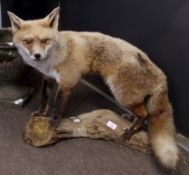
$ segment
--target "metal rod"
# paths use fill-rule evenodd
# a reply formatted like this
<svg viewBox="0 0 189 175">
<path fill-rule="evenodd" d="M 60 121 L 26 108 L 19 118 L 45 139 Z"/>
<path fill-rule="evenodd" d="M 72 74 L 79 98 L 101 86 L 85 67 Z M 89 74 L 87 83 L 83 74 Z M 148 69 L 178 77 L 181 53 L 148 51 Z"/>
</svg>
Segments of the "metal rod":
<svg viewBox="0 0 189 175">
<path fill-rule="evenodd" d="M 89 82 L 83 79 L 81 79 L 80 82 L 86 86 L 93 90 L 107 99 L 117 106 L 119 107 L 127 113 L 123 115 L 123 117 L 127 117 L 129 120 L 133 120 L 134 117 L 136 117 L 134 113 L 128 109 L 122 106 L 115 100 L 109 95 L 100 89 L 95 86 Z"/>
</svg>

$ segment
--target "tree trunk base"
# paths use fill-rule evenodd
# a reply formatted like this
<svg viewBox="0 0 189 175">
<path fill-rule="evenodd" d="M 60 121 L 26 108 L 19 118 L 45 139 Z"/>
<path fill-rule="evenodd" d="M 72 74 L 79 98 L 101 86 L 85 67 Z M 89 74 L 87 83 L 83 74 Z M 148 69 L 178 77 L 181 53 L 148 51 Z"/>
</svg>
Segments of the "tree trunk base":
<svg viewBox="0 0 189 175">
<path fill-rule="evenodd" d="M 109 110 L 105 110 L 96 110 L 76 116 L 64 119 L 61 120 L 58 127 L 54 129 L 50 127 L 49 122 L 49 118 L 43 116 L 35 117 L 31 117 L 27 123 L 24 132 L 24 138 L 25 142 L 32 145 L 37 147 L 49 145 L 57 142 L 63 139 L 73 138 L 80 137 L 85 137 L 93 139 L 111 140 L 123 145 L 137 149 L 144 152 L 149 152 L 150 150 L 148 135 L 145 131 L 138 132 L 131 137 L 130 140 L 125 140 L 123 136 L 125 130 L 130 124 L 130 122 L 122 118 L 115 113 Z"/>
</svg>

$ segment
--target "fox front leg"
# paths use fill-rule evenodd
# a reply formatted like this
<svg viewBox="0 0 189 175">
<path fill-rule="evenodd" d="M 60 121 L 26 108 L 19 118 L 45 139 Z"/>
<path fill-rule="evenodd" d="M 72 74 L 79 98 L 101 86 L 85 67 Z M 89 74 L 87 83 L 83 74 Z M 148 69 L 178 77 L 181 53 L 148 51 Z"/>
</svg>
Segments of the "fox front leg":
<svg viewBox="0 0 189 175">
<path fill-rule="evenodd" d="M 70 90 L 66 91 L 61 91 L 61 89 L 58 93 L 56 101 L 52 111 L 51 118 L 51 126 L 56 127 L 57 127 L 60 121 L 64 110 L 67 103 L 68 99 L 70 95 Z"/>
<path fill-rule="evenodd" d="M 48 102 L 48 92 L 47 94 L 48 83 L 46 79 L 44 78 L 43 77 L 41 88 L 41 93 L 40 106 L 38 110 L 32 113 L 32 116 L 44 116 L 46 115 L 48 104 L 47 106 Z"/>
<path fill-rule="evenodd" d="M 62 115 L 64 109 L 69 97 L 71 91 L 69 90 L 61 90 L 58 83 L 56 81 L 53 87 L 50 95 L 49 104 L 49 108 L 47 114 L 51 119 L 50 121 L 50 125 L 53 127 L 57 127 L 57 125 L 58 125 Z"/>
</svg>

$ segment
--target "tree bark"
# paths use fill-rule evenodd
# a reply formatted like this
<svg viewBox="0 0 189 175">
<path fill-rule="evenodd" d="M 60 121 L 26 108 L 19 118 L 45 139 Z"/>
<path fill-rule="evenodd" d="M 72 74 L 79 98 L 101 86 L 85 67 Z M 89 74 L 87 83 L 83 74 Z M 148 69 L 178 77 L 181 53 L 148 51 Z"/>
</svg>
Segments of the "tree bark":
<svg viewBox="0 0 189 175">
<path fill-rule="evenodd" d="M 49 126 L 49 118 L 41 116 L 39 117 L 31 117 L 27 123 L 24 132 L 24 138 L 25 142 L 32 145 L 37 147 L 49 145 L 57 142 L 63 139 L 73 138 L 80 137 L 85 137 L 93 139 L 111 140 L 123 145 L 125 145 L 139 150 L 145 152 L 150 152 L 150 147 L 148 138 L 148 134 L 144 131 L 138 132 L 132 136 L 130 140 L 125 140 L 123 136 L 125 130 L 130 124 L 130 122 L 122 118 L 119 115 L 109 110 L 100 109 L 102 110 L 96 110 L 76 116 L 64 119 L 62 119 L 57 128 L 54 129 Z"/>
</svg>

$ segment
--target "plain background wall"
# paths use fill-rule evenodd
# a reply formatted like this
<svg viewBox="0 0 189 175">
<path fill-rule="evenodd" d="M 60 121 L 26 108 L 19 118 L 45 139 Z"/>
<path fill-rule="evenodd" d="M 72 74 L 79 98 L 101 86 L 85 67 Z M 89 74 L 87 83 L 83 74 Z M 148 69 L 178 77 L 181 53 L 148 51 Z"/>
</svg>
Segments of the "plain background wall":
<svg viewBox="0 0 189 175">
<path fill-rule="evenodd" d="M 0 27 L 2 27 L 2 16 L 1 5 L 1 1 L 0 3 Z"/>
<path fill-rule="evenodd" d="M 168 77 L 170 97 L 175 110 L 174 114 L 177 127 L 186 134 L 189 135 L 189 119 L 188 115 L 189 101 L 189 92 L 188 94 L 189 86 L 189 24 L 189 0 L 105 0 L 60 0 L 61 7 L 61 26 L 63 30 L 92 31 L 99 31 L 113 36 L 122 38 L 132 43 L 145 51 L 156 64 L 165 72 Z M 12 10 L 25 19 L 43 17 L 53 8 L 58 4 L 58 0 L 14 0 L 15 4 L 11 1 L 1 0 L 5 4 L 12 2 L 10 6 Z M 4 26 L 10 25 L 6 15 L 4 12 Z"/>
<path fill-rule="evenodd" d="M 33 19 L 38 18 L 45 17 L 47 13 L 48 13 L 59 4 L 58 0 L 0 0 L 1 1 L 2 9 L 2 19 L 3 17 L 2 23 L 4 27 L 10 26 L 10 23 L 9 18 L 7 14 L 7 10 L 11 11 L 17 14 L 18 16 L 23 18 L 24 19 Z"/>
</svg>

